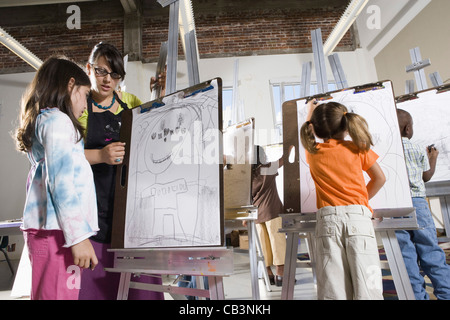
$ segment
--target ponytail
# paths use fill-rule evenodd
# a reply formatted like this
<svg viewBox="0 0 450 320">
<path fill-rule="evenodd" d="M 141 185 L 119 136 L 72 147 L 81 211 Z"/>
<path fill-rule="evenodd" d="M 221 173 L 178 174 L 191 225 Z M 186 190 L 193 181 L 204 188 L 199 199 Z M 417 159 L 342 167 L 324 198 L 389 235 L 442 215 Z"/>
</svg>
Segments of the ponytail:
<svg viewBox="0 0 450 320">
<path fill-rule="evenodd" d="M 371 134 L 369 130 L 367 121 L 361 116 L 357 114 L 353 113 L 348 113 L 344 116 L 347 120 L 347 130 L 352 140 L 361 152 L 366 152 L 370 150 L 371 146 L 373 146 L 373 142 Z"/>
<path fill-rule="evenodd" d="M 315 137 L 326 140 L 334 138 L 341 139 L 344 133 L 348 132 L 353 142 L 358 148 L 360 152 L 368 152 L 373 144 L 372 136 L 369 131 L 367 122 L 362 116 L 348 111 L 344 105 L 336 102 L 330 102 L 316 107 L 313 112 L 310 120 L 303 124 L 300 130 L 301 143 L 307 151 L 314 154 L 318 151 Z"/>
<path fill-rule="evenodd" d="M 315 138 L 315 136 L 313 130 L 313 126 L 311 122 L 307 120 L 302 126 L 300 130 L 300 134 L 301 142 L 303 146 L 308 152 L 313 154 L 317 153 L 318 150 L 316 146 L 317 144 Z"/>
</svg>

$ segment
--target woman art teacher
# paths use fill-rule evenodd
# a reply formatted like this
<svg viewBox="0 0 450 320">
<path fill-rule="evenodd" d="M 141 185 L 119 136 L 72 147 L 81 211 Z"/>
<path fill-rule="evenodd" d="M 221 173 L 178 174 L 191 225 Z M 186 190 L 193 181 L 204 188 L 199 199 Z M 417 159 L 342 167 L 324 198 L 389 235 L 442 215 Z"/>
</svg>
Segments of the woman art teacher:
<svg viewBox="0 0 450 320">
<path fill-rule="evenodd" d="M 115 46 L 105 43 L 99 43 L 93 48 L 86 67 L 92 84 L 91 91 L 89 96 L 87 109 L 78 120 L 86 130 L 85 155 L 92 167 L 97 196 L 99 233 L 91 239 L 99 261 L 99 265 L 93 272 L 83 272 L 79 299 L 86 300 L 110 300 L 117 298 L 120 273 L 105 272 L 104 268 L 113 267 L 114 254 L 106 250 L 110 248 L 114 199 L 116 166 L 122 162 L 125 154 L 125 144 L 119 141 L 122 111 L 133 108 L 142 104 L 141 100 L 129 93 L 118 90 L 119 84 L 125 78 L 125 70 L 122 56 Z M 142 300 L 163 299 L 163 295 L 160 293 L 131 289 L 129 295 L 129 299 Z M 156 283 L 161 279 L 143 276 L 134 281 Z"/>
</svg>

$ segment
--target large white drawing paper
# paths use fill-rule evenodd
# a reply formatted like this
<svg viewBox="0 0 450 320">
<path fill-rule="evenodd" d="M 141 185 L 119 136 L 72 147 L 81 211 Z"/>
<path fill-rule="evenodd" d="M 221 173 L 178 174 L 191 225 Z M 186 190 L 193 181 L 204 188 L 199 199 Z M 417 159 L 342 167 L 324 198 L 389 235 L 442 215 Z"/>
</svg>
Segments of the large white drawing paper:
<svg viewBox="0 0 450 320">
<path fill-rule="evenodd" d="M 379 163 L 387 179 L 385 185 L 369 203 L 374 210 L 381 209 L 412 208 L 412 203 L 403 149 L 396 111 L 396 106 L 391 82 L 387 81 L 382 84 L 384 88 L 356 93 L 354 89 L 351 89 L 330 93 L 333 98 L 324 102 L 334 101 L 345 105 L 349 111 L 359 114 L 365 118 L 368 123 L 374 142 L 373 150 L 379 155 Z M 300 142 L 299 146 L 300 160 L 300 169 L 301 213 L 311 213 L 317 211 L 315 186 L 307 164 L 305 150 Z M 299 100 L 297 103 L 298 119 L 299 130 L 307 117 L 306 100 Z M 370 180 L 364 172 L 367 182 Z"/>
<path fill-rule="evenodd" d="M 439 93 L 435 89 L 419 93 L 417 99 L 408 100 L 397 104 L 398 108 L 403 109 L 411 114 L 413 121 L 414 134 L 411 141 L 420 145 L 424 150 L 429 146 L 434 144 L 439 152 L 435 172 L 430 182 L 450 181 L 450 91 Z"/>
<path fill-rule="evenodd" d="M 134 151 L 130 154 L 126 219 L 124 244 L 125 248 L 151 247 L 176 247 L 221 245 L 220 183 L 219 151 L 220 153 L 219 131 L 218 88 L 217 81 L 213 80 L 207 90 L 185 97 L 180 93 L 167 96 L 163 100 L 164 106 L 142 113 L 139 107 L 133 110 L 133 128 L 130 148 Z"/>
</svg>

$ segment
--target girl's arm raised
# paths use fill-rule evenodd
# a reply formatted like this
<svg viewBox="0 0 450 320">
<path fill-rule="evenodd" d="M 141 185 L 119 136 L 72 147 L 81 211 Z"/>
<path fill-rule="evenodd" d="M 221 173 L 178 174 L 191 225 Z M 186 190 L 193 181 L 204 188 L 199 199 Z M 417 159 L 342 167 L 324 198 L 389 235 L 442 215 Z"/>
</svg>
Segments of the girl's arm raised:
<svg viewBox="0 0 450 320">
<path fill-rule="evenodd" d="M 307 108 L 308 112 L 307 114 L 306 121 L 309 121 L 311 118 L 314 111 L 318 104 L 316 99 L 313 99 L 307 102 Z"/>
</svg>

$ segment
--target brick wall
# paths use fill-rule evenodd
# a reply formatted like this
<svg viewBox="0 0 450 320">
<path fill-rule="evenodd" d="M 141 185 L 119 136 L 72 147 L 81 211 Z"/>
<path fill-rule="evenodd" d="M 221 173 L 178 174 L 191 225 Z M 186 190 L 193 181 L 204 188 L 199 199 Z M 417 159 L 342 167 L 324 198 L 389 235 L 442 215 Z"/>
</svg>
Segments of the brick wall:
<svg viewBox="0 0 450 320">
<path fill-rule="evenodd" d="M 255 12 L 247 12 L 230 15 L 225 13 L 221 14 L 216 17 L 210 16 L 204 16 L 196 17 L 196 23 L 199 51 L 201 55 L 208 56 L 226 55 L 225 56 L 241 55 L 286 53 L 311 52 L 311 30 L 321 28 L 324 41 L 340 18 L 340 10 L 337 14 L 335 10 L 316 10 L 312 11 L 275 9 L 268 11 L 262 10 Z M 352 37 L 349 32 L 339 46 L 351 49 L 353 45 Z"/>
<path fill-rule="evenodd" d="M 215 14 L 209 13 L 196 14 L 195 19 L 200 57 L 205 58 L 234 56 L 312 52 L 310 31 L 321 27 L 324 41 L 332 30 L 345 8 L 336 8 L 330 7 L 307 11 L 300 9 L 277 9 L 269 10 L 259 9 L 244 12 L 224 11 Z M 32 52 L 43 60 L 53 54 L 64 54 L 78 62 L 85 63 L 93 46 L 100 41 L 110 42 L 123 51 L 123 18 L 118 17 L 112 19 L 102 20 L 81 21 L 81 29 L 69 30 L 66 26 L 65 22 L 37 24 L 23 26 L 13 25 L 2 27 Z M 143 33 L 142 62 L 153 62 L 157 61 L 161 41 L 167 41 L 168 29 L 168 14 L 161 14 L 148 17 L 144 14 L 143 25 Z M 3 46 L 0 46 L 0 73 L 31 71 L 34 70 Z M 353 34 L 350 30 L 339 45 L 338 50 L 353 50 L 355 46 Z M 180 60 L 184 57 L 180 44 L 179 49 Z"/>
<path fill-rule="evenodd" d="M 65 55 L 79 63 L 85 63 L 94 45 L 101 41 L 106 41 L 111 43 L 121 49 L 123 49 L 123 19 L 115 19 L 113 20 L 106 20 L 92 21 L 88 23 L 82 23 L 80 30 L 75 29 L 69 30 L 65 23 L 21 26 L 3 27 L 6 31 L 29 50 L 42 60 L 54 54 Z M 21 59 L 3 46 L 0 46 L 0 72 L 5 73 L 17 71 L 32 71 L 33 69 Z"/>
<path fill-rule="evenodd" d="M 195 14 L 195 20 L 199 52 L 201 58 L 252 55 L 312 52 L 311 30 L 321 28 L 324 42 L 331 32 L 342 14 L 344 8 L 325 8 L 327 9 L 305 11 L 301 9 L 282 10 L 283 9 L 236 12 L 221 12 L 217 14 Z M 143 29 L 143 62 L 153 62 L 157 59 L 161 42 L 167 40 L 167 32 L 168 19 L 162 16 L 144 20 Z M 350 51 L 355 49 L 355 43 L 352 30 L 349 30 L 340 43 L 337 50 L 346 50 Z M 179 55 L 184 54 L 179 46 Z"/>
</svg>

